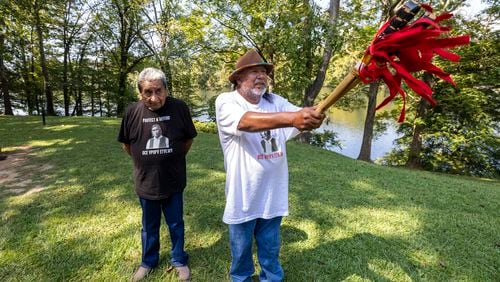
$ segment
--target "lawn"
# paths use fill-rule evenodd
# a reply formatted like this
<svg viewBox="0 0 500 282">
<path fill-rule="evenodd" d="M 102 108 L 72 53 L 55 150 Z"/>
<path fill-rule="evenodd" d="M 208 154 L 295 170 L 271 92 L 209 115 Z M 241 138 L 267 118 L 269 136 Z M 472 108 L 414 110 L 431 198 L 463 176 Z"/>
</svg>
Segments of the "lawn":
<svg viewBox="0 0 500 282">
<path fill-rule="evenodd" d="M 288 281 L 500 281 L 500 184 L 498 180 L 481 179 L 386 167 L 360 162 L 320 148 L 289 142 L 290 187 L 290 215 L 283 220 L 281 260 Z M 140 262 L 140 206 L 133 189 L 131 160 L 116 140 L 120 119 L 80 117 L 48 117 L 46 126 L 42 126 L 40 117 L 0 117 L 0 146 L 10 157 L 0 163 L 0 276 L 0 281 L 127 281 Z M 226 225 L 221 220 L 224 204 L 224 178 L 223 161 L 217 135 L 200 132 L 188 156 L 188 184 L 185 193 L 186 248 L 189 254 L 194 281 L 227 281 L 230 258 Z M 165 272 L 169 265 L 169 244 L 168 233 L 164 224 L 161 231 L 162 249 L 160 264 L 147 281 L 177 281 L 174 272 Z"/>
</svg>

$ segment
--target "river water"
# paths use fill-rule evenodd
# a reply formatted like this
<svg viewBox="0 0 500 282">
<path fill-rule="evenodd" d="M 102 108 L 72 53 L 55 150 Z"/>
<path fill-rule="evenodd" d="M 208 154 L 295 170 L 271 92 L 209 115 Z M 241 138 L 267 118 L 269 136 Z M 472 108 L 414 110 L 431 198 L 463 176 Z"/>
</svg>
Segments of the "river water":
<svg viewBox="0 0 500 282">
<path fill-rule="evenodd" d="M 323 123 L 321 129 L 325 130 L 329 130 L 337 133 L 337 137 L 341 144 L 342 149 L 337 147 L 327 148 L 327 149 L 352 158 L 357 158 L 360 151 L 363 135 L 366 112 L 365 108 L 353 110 L 352 112 L 334 108 L 329 112 L 329 121 Z M 393 146 L 393 142 L 398 136 L 396 129 L 397 125 L 395 121 L 390 123 L 386 131 L 381 134 L 377 139 L 372 140 L 371 159 L 374 160 L 383 156 L 391 150 Z"/>
</svg>

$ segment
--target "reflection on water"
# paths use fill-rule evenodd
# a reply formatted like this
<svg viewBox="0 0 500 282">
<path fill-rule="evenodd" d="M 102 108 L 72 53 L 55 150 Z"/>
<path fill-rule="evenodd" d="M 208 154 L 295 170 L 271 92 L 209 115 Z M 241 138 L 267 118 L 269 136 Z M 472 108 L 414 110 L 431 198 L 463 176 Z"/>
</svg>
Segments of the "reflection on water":
<svg viewBox="0 0 500 282">
<path fill-rule="evenodd" d="M 366 109 L 358 109 L 351 112 L 335 108 L 332 108 L 328 117 L 330 121 L 325 121 L 321 128 L 323 130 L 328 130 L 336 132 L 338 138 L 341 143 L 342 149 L 337 147 L 329 148 L 328 149 L 352 158 L 357 158 L 360 151 L 363 134 Z M 396 123 L 394 122 L 389 125 L 387 130 L 382 135 L 372 142 L 371 159 L 374 160 L 383 156 L 391 150 L 393 145 L 393 142 L 398 136 L 396 132 Z"/>
</svg>

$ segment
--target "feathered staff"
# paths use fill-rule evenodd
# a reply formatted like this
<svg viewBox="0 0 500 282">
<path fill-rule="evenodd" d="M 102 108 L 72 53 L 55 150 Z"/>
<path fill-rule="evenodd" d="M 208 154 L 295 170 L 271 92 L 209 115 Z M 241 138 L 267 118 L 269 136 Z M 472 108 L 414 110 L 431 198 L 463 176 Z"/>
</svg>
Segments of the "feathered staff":
<svg viewBox="0 0 500 282">
<path fill-rule="evenodd" d="M 333 91 L 329 96 L 318 104 L 317 111 L 323 112 L 331 106 L 345 94 L 360 82 L 369 83 L 382 79 L 389 88 L 390 94 L 381 104 L 377 106 L 377 110 L 389 103 L 399 93 L 403 98 L 403 108 L 400 115 L 399 122 L 404 121 L 405 115 L 406 96 L 404 91 L 401 87 L 402 80 L 416 93 L 424 98 L 432 105 L 437 104 L 432 97 L 432 90 L 425 82 L 414 77 L 412 73 L 420 71 L 427 71 L 454 85 L 455 83 L 449 74 L 431 63 L 435 54 L 445 59 L 455 62 L 459 60 L 459 56 L 446 50 L 454 47 L 468 44 L 470 40 L 469 35 L 446 38 L 442 36 L 449 32 L 452 28 L 440 25 L 441 21 L 451 18 L 453 14 L 447 13 L 435 17 L 432 11 L 432 7 L 409 0 L 397 11 L 395 16 L 390 19 L 380 28 L 371 44 L 366 50 L 362 59 Z M 408 24 L 422 8 L 426 11 L 424 15 L 410 24 Z"/>
</svg>

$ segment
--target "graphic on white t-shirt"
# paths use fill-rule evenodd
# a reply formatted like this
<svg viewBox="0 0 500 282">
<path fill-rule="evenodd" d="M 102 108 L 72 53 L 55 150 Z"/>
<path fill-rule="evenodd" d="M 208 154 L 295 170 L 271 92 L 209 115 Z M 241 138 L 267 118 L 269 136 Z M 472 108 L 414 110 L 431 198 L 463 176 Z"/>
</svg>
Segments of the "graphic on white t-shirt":
<svg viewBox="0 0 500 282">
<path fill-rule="evenodd" d="M 152 137 L 148 140 L 146 145 L 146 149 L 154 149 L 169 148 L 169 139 L 165 136 L 162 135 L 162 130 L 160 125 L 156 123 L 152 125 L 151 130 Z"/>
<path fill-rule="evenodd" d="M 261 143 L 260 141 L 264 153 L 269 153 L 278 151 L 277 141 L 275 135 L 274 137 L 270 130 L 266 130 L 268 131 L 264 131 L 260 132 L 261 138 L 262 138 Z"/>
</svg>

